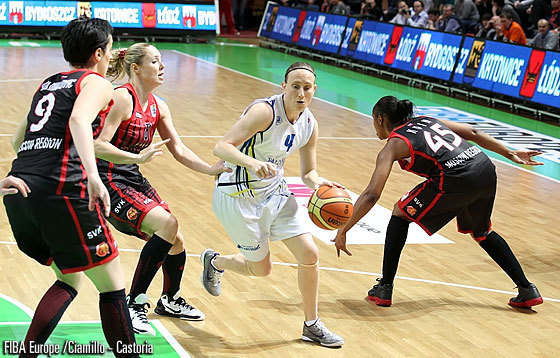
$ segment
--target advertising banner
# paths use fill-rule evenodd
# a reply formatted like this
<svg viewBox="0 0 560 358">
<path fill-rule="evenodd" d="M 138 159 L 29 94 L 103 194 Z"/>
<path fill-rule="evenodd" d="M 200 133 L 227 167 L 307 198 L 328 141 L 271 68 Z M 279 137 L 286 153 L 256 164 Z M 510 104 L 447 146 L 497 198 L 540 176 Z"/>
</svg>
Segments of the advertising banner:
<svg viewBox="0 0 560 358">
<path fill-rule="evenodd" d="M 114 2 L 39 1 L 10 1 L 0 0 L 0 25 L 16 26 L 61 27 L 79 16 L 84 15 L 89 17 L 102 18 L 110 22 L 114 28 L 149 28 L 187 30 L 216 30 L 217 24 L 216 9 L 214 5 L 208 5 L 169 3 Z"/>
<path fill-rule="evenodd" d="M 348 19 L 346 16 L 332 15 L 323 13 L 308 11 L 302 11 L 299 15 L 297 24 L 292 38 L 292 42 L 301 46 L 331 53 L 337 53 L 342 42 Z"/>
</svg>

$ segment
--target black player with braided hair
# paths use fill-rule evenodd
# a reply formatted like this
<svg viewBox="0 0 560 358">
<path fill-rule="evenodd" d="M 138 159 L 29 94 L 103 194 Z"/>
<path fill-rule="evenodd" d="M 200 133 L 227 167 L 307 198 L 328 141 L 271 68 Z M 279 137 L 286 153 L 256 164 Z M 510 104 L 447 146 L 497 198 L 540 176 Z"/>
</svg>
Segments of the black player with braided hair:
<svg viewBox="0 0 560 358">
<path fill-rule="evenodd" d="M 380 196 L 394 164 L 397 160 L 402 168 L 427 179 L 405 194 L 395 205 L 387 228 L 383 261 L 383 275 L 368 293 L 368 299 L 381 306 L 390 306 L 394 281 L 400 256 L 406 240 L 410 222 L 415 222 L 431 236 L 456 216 L 458 229 L 461 233 L 469 233 L 517 285 L 519 294 L 508 301 L 514 307 L 528 308 L 544 302 L 535 285 L 528 281 L 517 259 L 503 238 L 491 229 L 490 219 L 496 192 L 496 175 L 495 166 L 481 149 L 467 141 L 472 141 L 484 148 L 500 154 L 516 163 L 528 165 L 542 165 L 531 158 L 542 153 L 535 151 L 511 150 L 492 137 L 468 125 L 426 117 L 414 117 L 414 104 L 407 100 L 399 100 L 392 96 L 385 96 L 378 101 L 372 110 L 373 125 L 380 140 L 388 139 L 386 145 L 378 154 L 375 169 L 369 184 L 355 203 L 353 215 L 344 228 L 339 230 L 334 240 L 339 257 L 341 251 L 351 255 L 346 246 L 346 234 L 375 204 Z"/>
</svg>

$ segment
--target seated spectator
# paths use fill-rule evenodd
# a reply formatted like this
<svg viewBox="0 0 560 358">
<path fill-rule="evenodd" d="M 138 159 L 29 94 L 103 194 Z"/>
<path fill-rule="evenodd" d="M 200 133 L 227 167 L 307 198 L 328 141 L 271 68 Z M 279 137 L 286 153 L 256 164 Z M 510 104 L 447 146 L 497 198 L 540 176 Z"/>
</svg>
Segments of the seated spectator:
<svg viewBox="0 0 560 358">
<path fill-rule="evenodd" d="M 493 22 L 491 21 L 492 15 L 489 13 L 485 13 L 482 17 L 482 25 L 479 30 L 476 34 L 475 36 L 481 38 L 487 38 L 488 34 L 492 29 L 493 31 Z"/>
<path fill-rule="evenodd" d="M 493 16 L 491 20 L 491 21 L 493 25 L 493 30 L 490 30 L 487 36 L 487 40 L 488 39 L 496 41 L 504 41 L 503 26 L 501 22 L 501 20 L 499 16 Z"/>
<path fill-rule="evenodd" d="M 472 0 L 455 0 L 455 6 L 456 16 L 458 17 L 461 24 L 463 28 L 464 32 L 472 32 L 471 28 L 474 28 L 478 22 L 480 18 L 477 7 L 475 5 Z"/>
<path fill-rule="evenodd" d="M 520 2 L 516 9 L 516 10 L 521 11 L 525 11 L 527 18 L 527 27 L 522 27 L 525 29 L 536 30 L 540 19 L 548 19 L 551 15 L 552 8 L 550 0 L 525 0 Z"/>
<path fill-rule="evenodd" d="M 398 12 L 390 21 L 390 23 L 401 25 L 406 25 L 408 20 L 410 17 L 410 10 L 405 0 L 398 2 Z"/>
<path fill-rule="evenodd" d="M 320 9 L 318 5 L 316 5 L 314 0 L 301 0 L 299 4 L 295 7 L 297 8 L 308 11 L 320 11 Z"/>
<path fill-rule="evenodd" d="M 413 12 L 408 19 L 406 24 L 413 27 L 426 28 L 428 21 L 428 15 L 424 9 L 424 3 L 420 0 L 416 0 L 413 4 Z"/>
<path fill-rule="evenodd" d="M 435 9 L 430 9 L 428 12 L 428 19 L 426 28 L 433 30 L 435 30 L 435 24 L 437 23 L 438 19 L 440 16 L 439 10 Z"/>
<path fill-rule="evenodd" d="M 552 0 L 551 2 L 552 12 L 551 10 L 551 15 L 549 19 L 550 26 L 553 31 L 554 31 L 557 35 L 560 29 L 560 0 Z"/>
<path fill-rule="evenodd" d="M 515 22 L 512 15 L 509 11 L 503 11 L 500 17 L 501 22 L 503 27 L 504 40 L 508 40 L 510 42 L 523 45 L 527 44 L 526 36 L 525 36 L 524 32 L 519 23 Z"/>
<path fill-rule="evenodd" d="M 440 16 L 436 24 L 435 23 L 436 30 L 440 30 L 445 32 L 454 33 L 461 33 L 462 29 L 461 25 L 458 18 L 454 13 L 454 6 L 449 4 L 443 6 L 443 15 Z"/>
<path fill-rule="evenodd" d="M 374 21 L 381 21 L 385 18 L 384 17 L 383 11 L 380 5 L 378 5 L 376 0 L 365 0 L 361 5 L 360 15 Z"/>
<path fill-rule="evenodd" d="M 529 45 L 536 48 L 541 48 L 549 50 L 559 50 L 559 42 L 558 35 L 551 31 L 549 22 L 545 19 L 538 20 L 538 33 L 534 38 L 529 41 Z"/>
<path fill-rule="evenodd" d="M 330 0 L 330 8 L 329 13 L 339 15 L 350 15 L 350 7 L 347 5 L 341 0 Z"/>
<path fill-rule="evenodd" d="M 328 13 L 330 9 L 330 0 L 323 0 L 323 1 L 320 7 L 320 11 L 323 12 Z"/>
</svg>

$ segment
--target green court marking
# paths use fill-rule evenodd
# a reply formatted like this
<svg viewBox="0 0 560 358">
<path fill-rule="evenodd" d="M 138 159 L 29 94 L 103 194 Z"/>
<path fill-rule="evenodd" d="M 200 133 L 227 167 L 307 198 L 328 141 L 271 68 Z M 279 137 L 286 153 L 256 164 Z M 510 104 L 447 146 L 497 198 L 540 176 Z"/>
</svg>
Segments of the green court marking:
<svg viewBox="0 0 560 358">
<path fill-rule="evenodd" d="M 0 294 L 0 325 L 3 322 L 31 322 L 31 314 L 33 313 L 31 310 L 15 301 L 8 296 Z M 4 337 L 1 334 L 0 337 Z"/>
<path fill-rule="evenodd" d="M 98 345 L 104 345 L 105 354 L 81 354 L 78 356 L 91 358 L 100 357 L 114 357 L 113 353 L 108 348 L 100 323 L 86 323 L 60 322 L 48 340 L 46 345 L 51 345 L 51 348 L 59 347 L 61 353 L 66 346 L 66 354 L 53 354 L 52 357 L 62 357 L 75 356 L 78 354 L 70 354 L 69 349 L 73 346 L 68 341 L 80 344 L 86 344 L 91 347 Z M 141 354 L 141 356 L 148 356 L 168 358 L 184 357 L 189 355 L 180 355 L 173 347 L 156 326 L 152 324 L 156 331 L 156 337 L 135 336 L 137 345 L 153 345 L 153 354 Z M 16 357 L 17 355 L 7 354 L 11 351 L 6 351 L 6 341 L 12 341 L 21 342 L 25 337 L 29 324 L 0 323 L 0 337 L 2 337 L 2 349 L 0 352 L 0 357 Z M 6 311 L 1 311 L 3 315 Z M 73 352 L 77 352 L 75 347 Z M 97 344 L 92 342 L 100 342 Z M 99 348 L 96 352 L 100 352 Z"/>
<path fill-rule="evenodd" d="M 556 138 L 560 138 L 560 127 L 491 108 L 471 103 L 453 98 L 366 75 L 360 73 L 313 61 L 306 60 L 316 68 L 318 88 L 316 97 L 362 113 L 369 116 L 371 112 L 372 105 L 381 97 L 389 94 L 401 98 L 408 98 L 419 106 L 451 107 L 547 135 Z M 231 46 L 208 44 L 156 43 L 157 47 L 163 50 L 176 50 L 203 60 L 220 65 L 257 78 L 277 84 L 282 82 L 285 69 L 292 63 L 303 59 L 297 57 L 259 47 Z M 526 169 L 560 181 L 560 165 L 547 160 L 543 160 L 547 165 L 539 167 L 529 167 Z M 58 41 L 33 41 L 42 46 L 59 46 Z M 0 46 L 13 46 L 16 41 L 12 40 L 0 40 Z M 129 42 L 114 43 L 114 47 L 128 47 Z M 235 43 L 229 39 L 218 38 L 217 42 Z M 507 162 L 503 157 L 490 154 L 495 158 Z M 271 94 L 267 93 L 262 96 Z"/>
</svg>

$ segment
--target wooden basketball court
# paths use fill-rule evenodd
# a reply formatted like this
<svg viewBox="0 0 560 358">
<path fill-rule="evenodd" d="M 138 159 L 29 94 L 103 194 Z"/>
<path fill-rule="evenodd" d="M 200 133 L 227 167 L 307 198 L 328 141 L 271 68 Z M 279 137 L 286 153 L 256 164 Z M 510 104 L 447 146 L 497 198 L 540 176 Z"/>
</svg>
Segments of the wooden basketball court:
<svg viewBox="0 0 560 358">
<path fill-rule="evenodd" d="M 157 316 L 153 311 L 162 287 L 161 273 L 157 275 L 148 292 L 152 306 L 148 318 L 158 320 L 191 357 L 458 357 L 557 357 L 560 352 L 560 294 L 560 242 L 557 205 L 560 201 L 560 182 L 496 161 L 499 182 L 492 227 L 504 237 L 518 257 L 529 279 L 537 285 L 546 302 L 533 310 L 515 310 L 506 304 L 516 290 L 507 276 L 468 235 L 458 234 L 454 220 L 439 232 L 453 244 L 414 244 L 405 246 L 395 285 L 392 308 L 377 307 L 365 297 L 381 270 L 383 245 L 351 245 L 352 257 L 337 258 L 334 246 L 317 240 L 320 253 L 320 316 L 330 329 L 344 337 L 346 344 L 340 349 L 325 348 L 300 341 L 303 320 L 295 260 L 282 243 L 271 244 L 272 258 L 275 264 L 271 276 L 266 278 L 249 278 L 226 272 L 222 280 L 223 295 L 212 298 L 200 284 L 201 265 L 198 255 L 208 246 L 225 255 L 238 252 L 211 210 L 213 178 L 193 172 L 174 161 L 169 152 L 140 168 L 167 203 L 179 221 L 189 255 L 182 283 L 182 296 L 207 315 L 204 322 L 189 322 Z M 177 130 L 186 145 L 206 161 L 215 162 L 212 149 L 218 138 L 228 130 L 251 100 L 280 92 L 280 87 L 174 51 L 163 51 L 166 83 L 156 91 L 170 106 Z M 340 183 L 359 194 L 369 181 L 377 154 L 384 144 L 375 138 L 369 117 L 322 100 L 314 100 L 311 108 L 319 122 L 318 172 L 323 176 Z M 0 48 L 0 91 L 3 97 L 0 172 L 7 173 L 15 156 L 10 145 L 11 134 L 27 112 L 33 94 L 43 77 L 66 68 L 60 48 L 5 48 Z M 21 253 L 15 244 L 4 210 L 0 210 L 0 293 L 32 309 L 55 280 L 53 273 Z M 61 321 L 99 321 L 98 300 L 94 286 L 87 281 Z M 421 181 L 419 177 L 403 172 L 396 164 L 379 204 L 390 209 L 398 198 Z M 121 252 L 120 258 L 130 283 L 143 242 L 113 230 Z M 299 159 L 294 156 L 286 162 L 286 176 L 299 177 Z"/>
</svg>

